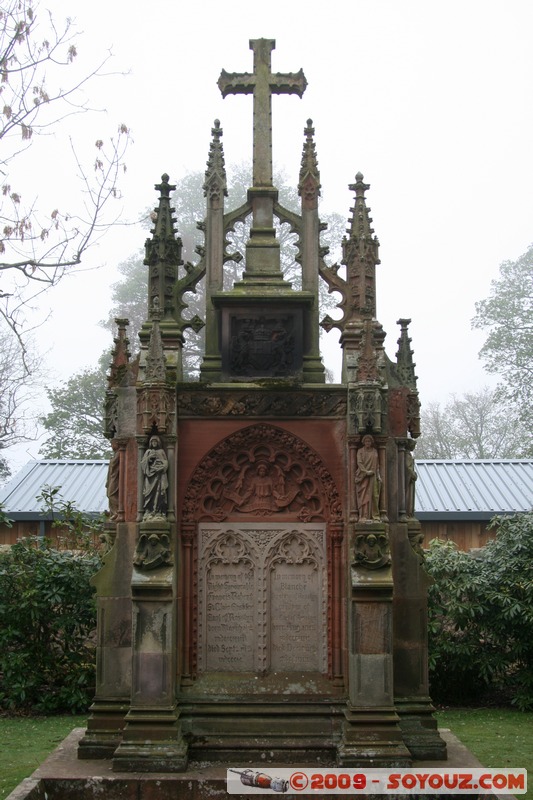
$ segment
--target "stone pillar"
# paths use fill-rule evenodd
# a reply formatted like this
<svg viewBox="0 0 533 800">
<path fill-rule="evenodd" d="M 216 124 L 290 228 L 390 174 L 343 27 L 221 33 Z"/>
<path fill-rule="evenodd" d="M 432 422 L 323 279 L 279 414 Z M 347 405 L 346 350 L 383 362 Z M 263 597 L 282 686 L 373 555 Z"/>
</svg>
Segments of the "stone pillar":
<svg viewBox="0 0 533 800">
<path fill-rule="evenodd" d="M 107 414 L 106 435 L 111 439 L 114 455 L 109 467 L 107 486 L 109 505 L 109 516 L 102 537 L 106 550 L 101 567 L 91 581 L 96 590 L 97 620 L 96 676 L 96 692 L 90 710 L 87 728 L 78 748 L 78 758 L 111 758 L 121 738 L 131 693 L 131 567 L 136 534 L 135 520 L 137 495 L 135 489 L 136 460 L 135 419 L 131 412 L 135 407 L 135 388 L 129 384 L 130 380 L 124 321 L 120 320 L 119 337 L 115 342 L 116 346 L 112 366 L 112 375 L 121 376 L 123 384 L 114 386 Z"/>
<path fill-rule="evenodd" d="M 115 536 L 115 525 L 109 525 L 114 542 L 111 548 L 104 557 L 102 567 L 90 582 L 96 587 L 98 631 L 97 650 L 96 691 L 94 701 L 90 708 L 87 730 L 79 745 L 78 757 L 84 759 L 111 758 L 121 739 L 125 716 L 129 708 L 131 689 L 131 593 L 130 586 L 131 562 L 135 538 L 135 524 L 118 523 Z"/>
<path fill-rule="evenodd" d="M 435 710 L 429 696 L 428 676 L 427 613 L 427 590 L 431 580 L 421 563 L 423 557 L 415 551 L 417 540 L 421 536 L 420 523 L 398 525 L 398 536 L 394 545 L 395 583 L 394 617 L 395 631 L 394 653 L 395 701 L 405 742 L 413 757 L 420 760 L 430 759 L 441 760 L 446 758 L 446 745 L 438 733 L 436 721 L 432 715 Z"/>
<path fill-rule="evenodd" d="M 206 270 L 205 291 L 205 311 L 206 319 L 205 342 L 205 351 L 201 369 L 202 380 L 220 380 L 221 362 L 218 314 L 212 302 L 212 296 L 223 291 L 223 278 L 225 254 L 224 198 L 227 194 L 223 152 L 221 141 L 222 131 L 217 119 L 212 130 L 213 136 L 207 167 L 204 190 L 207 200 L 207 208 L 205 224 L 205 266 Z"/>
<path fill-rule="evenodd" d="M 422 537 L 420 522 L 414 517 L 414 489 L 416 474 L 411 453 L 414 447 L 414 440 L 401 436 L 390 441 L 388 452 L 389 480 L 389 491 L 395 494 L 392 510 L 391 535 L 392 565 L 394 580 L 394 598 L 393 609 L 394 631 L 394 685 L 395 705 L 399 718 L 404 741 L 413 758 L 423 760 L 428 759 L 441 760 L 446 758 L 446 745 L 438 734 L 436 721 L 431 714 L 435 711 L 429 697 L 428 673 L 427 614 L 427 591 L 431 580 L 424 567 L 424 554 L 421 547 Z"/>
<path fill-rule="evenodd" d="M 343 526 L 339 524 L 330 524 L 331 544 L 330 556 L 332 564 L 332 589 L 331 593 L 332 611 L 332 648 L 331 671 L 334 685 L 340 688 L 344 687 L 342 649 L 343 594 Z"/>
<path fill-rule="evenodd" d="M 314 141 L 313 142 L 314 129 L 309 119 L 305 130 L 306 138 L 303 152 L 298 189 L 301 200 L 301 214 L 302 222 L 301 241 L 302 289 L 313 295 L 317 300 L 313 305 L 308 316 L 308 327 L 304 349 L 304 381 L 311 383 L 322 383 L 325 379 L 320 353 L 319 336 L 319 267 L 323 252 L 320 246 L 320 233 L 323 228 L 318 217 L 318 200 L 320 193 L 320 181 Z"/>
<path fill-rule="evenodd" d="M 403 742 L 398 717 L 394 709 L 393 688 L 393 655 L 392 608 L 393 586 L 387 524 L 362 522 L 354 525 L 351 535 L 350 558 L 351 562 L 348 625 L 348 663 L 349 695 L 338 754 L 339 764 L 348 767 L 403 767 L 410 765 L 410 754 Z"/>
<path fill-rule="evenodd" d="M 181 686 L 190 686 L 193 682 L 193 666 L 192 662 L 193 654 L 193 594 L 194 558 L 193 554 L 194 544 L 194 538 L 196 527 L 193 523 L 187 523 L 182 525 L 181 534 L 182 567 L 181 572 L 182 602 L 181 621 L 183 633 L 182 641 L 183 645 L 181 673 Z"/>
<path fill-rule="evenodd" d="M 176 568 L 170 547 L 174 527 L 165 521 L 153 520 L 141 522 L 139 539 L 136 550 L 131 585 L 133 612 L 132 657 L 132 681 L 131 702 L 121 743 L 114 754 L 113 767 L 114 771 L 141 772 L 181 772 L 187 766 L 187 747 L 181 735 L 176 698 Z"/>
</svg>

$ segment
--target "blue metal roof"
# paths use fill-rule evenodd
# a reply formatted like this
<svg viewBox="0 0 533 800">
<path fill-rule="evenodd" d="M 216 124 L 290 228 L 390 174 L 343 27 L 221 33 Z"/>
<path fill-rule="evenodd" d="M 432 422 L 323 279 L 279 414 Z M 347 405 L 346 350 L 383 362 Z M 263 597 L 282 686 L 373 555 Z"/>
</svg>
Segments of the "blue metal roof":
<svg viewBox="0 0 533 800">
<path fill-rule="evenodd" d="M 496 514 L 529 511 L 533 509 L 533 460 L 475 460 L 461 461 L 439 460 L 421 460 L 416 462 L 418 477 L 416 489 L 416 515 L 421 520 L 464 520 L 469 519 L 488 520 Z M 106 483 L 108 462 L 104 460 L 85 461 L 73 460 L 35 460 L 28 463 L 0 492 L 0 501 L 12 519 L 44 519 L 41 510 L 42 504 L 36 498 L 44 486 L 61 487 L 60 494 L 65 501 L 70 501 L 83 513 L 101 513 L 107 509 Z"/>
<path fill-rule="evenodd" d="M 505 460 L 421 460 L 416 462 L 418 477 L 416 488 L 416 514 L 420 521 L 434 519 L 462 520 L 469 519 L 488 520 L 497 514 L 529 511 L 533 510 L 533 460 Z"/>
<path fill-rule="evenodd" d="M 106 491 L 108 460 L 32 460 L 0 490 L 0 501 L 11 519 L 16 520 L 46 519 L 51 516 L 42 513 L 43 502 L 36 499 L 45 486 L 60 487 L 60 495 L 62 499 L 73 503 L 79 511 L 89 514 L 96 514 L 104 512 L 108 506 Z"/>
</svg>

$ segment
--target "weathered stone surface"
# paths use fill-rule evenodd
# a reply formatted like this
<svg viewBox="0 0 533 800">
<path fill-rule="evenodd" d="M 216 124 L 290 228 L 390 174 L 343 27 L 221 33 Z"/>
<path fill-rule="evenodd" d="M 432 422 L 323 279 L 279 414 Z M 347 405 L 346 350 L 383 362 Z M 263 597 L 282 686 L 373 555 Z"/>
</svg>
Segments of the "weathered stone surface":
<svg viewBox="0 0 533 800">
<path fill-rule="evenodd" d="M 160 196 L 145 254 L 148 271 L 148 318 L 142 328 L 140 360 L 130 363 L 124 320 L 120 321 L 106 404 L 106 430 L 115 454 L 109 473 L 108 562 L 96 580 L 99 609 L 97 696 L 79 753 L 112 755 L 115 772 L 184 772 L 191 756 L 231 762 L 243 757 L 293 763 L 404 766 L 417 754 L 443 753 L 427 695 L 426 580 L 414 511 L 414 442 L 419 433 L 419 404 L 407 320 L 403 318 L 396 362 L 385 355 L 385 332 L 376 317 L 376 272 L 379 256 L 361 172 L 350 187 L 356 193 L 342 252 L 342 265 L 325 265 L 318 206 L 320 179 L 312 121 L 307 121 L 299 181 L 300 213 L 283 208 L 272 182 L 270 111 L 272 94 L 301 94 L 306 86 L 303 73 L 274 74 L 271 70 L 272 39 L 252 41 L 254 73 L 221 74 L 221 93 L 253 93 L 253 182 L 241 207 L 225 212 L 226 180 L 220 123 L 215 120 L 205 179 L 206 219 L 198 225 L 205 237 L 198 263 L 181 265 L 181 246 L 170 207 L 171 184 L 166 173 L 156 188 Z M 342 385 L 327 388 L 319 347 L 319 275 L 340 297 L 340 317 L 323 321 L 324 328 L 338 327 L 343 358 Z M 186 297 L 205 275 L 206 341 L 199 383 L 182 381 L 183 329 L 204 324 L 187 309 Z M 252 217 L 242 277 L 228 289 L 224 271 L 234 229 Z M 302 288 L 294 288 L 282 274 L 276 220 L 294 236 Z M 140 779 L 135 786 L 149 798 L 152 784 Z"/>
<path fill-rule="evenodd" d="M 198 667 L 200 672 L 211 671 L 264 672 L 268 670 L 325 672 L 327 668 L 327 577 L 325 549 L 325 527 L 316 525 L 269 523 L 226 524 L 200 526 L 199 574 Z"/>
<path fill-rule="evenodd" d="M 324 587 L 318 583 L 324 572 L 324 565 L 310 562 L 298 564 L 281 561 L 274 564 L 270 572 L 270 665 L 273 670 L 286 671 L 323 671 L 325 667 L 325 631 L 321 630 L 320 621 L 325 616 L 322 599 L 325 595 Z"/>
<path fill-rule="evenodd" d="M 257 386 L 250 386 L 244 391 L 237 389 L 220 389 L 216 394 L 208 393 L 200 387 L 195 392 L 179 389 L 177 400 L 180 417 L 195 416 L 214 417 L 289 417 L 336 417 L 344 419 L 346 415 L 346 393 L 335 387 L 313 392 L 297 389 L 282 392 L 272 389 L 268 393 L 257 391 Z"/>
<path fill-rule="evenodd" d="M 191 762 L 189 770 L 183 774 L 135 775 L 112 772 L 110 760 L 76 761 L 76 743 L 83 733 L 82 729 L 75 729 L 32 775 L 17 786 L 5 800 L 92 800 L 100 794 L 112 800 L 223 800 L 228 797 L 226 789 L 226 764 L 208 766 L 199 762 Z M 450 731 L 444 730 L 441 734 L 448 749 L 448 762 L 434 757 L 422 761 L 416 760 L 412 764 L 413 770 L 422 771 L 432 767 L 464 770 L 483 766 L 478 760 Z M 268 767 L 262 767 L 266 773 L 275 770 L 275 764 L 263 758 L 260 763 L 267 761 Z M 239 764 L 244 764 L 241 750 Z M 326 767 L 329 762 L 323 761 L 319 764 Z M 328 795 L 320 795 L 324 800 L 328 800 Z M 335 762 L 329 761 L 330 766 L 335 766 Z M 360 798 L 367 799 L 361 793 Z"/>
</svg>

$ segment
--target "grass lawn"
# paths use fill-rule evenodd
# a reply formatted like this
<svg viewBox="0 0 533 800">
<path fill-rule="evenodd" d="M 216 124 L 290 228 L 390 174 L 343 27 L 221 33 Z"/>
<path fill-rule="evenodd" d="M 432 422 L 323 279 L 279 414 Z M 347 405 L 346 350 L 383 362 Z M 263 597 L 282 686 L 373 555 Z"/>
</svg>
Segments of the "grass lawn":
<svg viewBox="0 0 533 800">
<path fill-rule="evenodd" d="M 528 793 L 517 797 L 533 800 L 533 712 L 522 712 L 508 708 L 466 708 L 440 711 L 436 714 L 440 728 L 449 728 L 480 761 L 484 766 L 492 768 L 525 768 L 528 772 Z"/>
<path fill-rule="evenodd" d="M 86 722 L 86 716 L 53 716 L 51 717 L 0 717 L 0 800 L 6 797 L 22 780 L 33 772 L 50 752 L 54 750 L 57 746 L 74 727 L 83 727 Z"/>
<path fill-rule="evenodd" d="M 531 784 L 527 794 L 518 797 L 533 800 L 533 713 L 524 713 L 510 709 L 481 708 L 477 709 L 454 709 L 439 711 L 437 715 L 440 727 L 448 728 L 474 753 L 484 766 L 498 768 L 527 768 Z M 14 718 L 0 717 L 0 800 L 6 797 L 24 777 L 28 777 L 73 728 L 85 726 L 85 717 L 67 716 L 50 717 L 20 717 Z"/>
</svg>

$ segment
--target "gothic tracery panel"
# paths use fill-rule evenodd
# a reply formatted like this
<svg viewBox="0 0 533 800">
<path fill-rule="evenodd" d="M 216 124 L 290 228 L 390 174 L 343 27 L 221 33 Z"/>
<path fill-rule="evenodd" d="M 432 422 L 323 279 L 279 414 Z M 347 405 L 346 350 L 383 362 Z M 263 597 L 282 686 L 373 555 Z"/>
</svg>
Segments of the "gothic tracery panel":
<svg viewBox="0 0 533 800">
<path fill-rule="evenodd" d="M 246 524 L 238 525 L 224 523 L 216 525 L 199 525 L 198 583 L 199 603 L 198 636 L 198 672 L 224 671 L 265 673 L 269 671 L 327 671 L 327 577 L 325 525 Z"/>
</svg>

